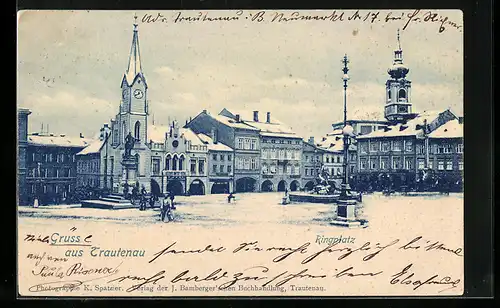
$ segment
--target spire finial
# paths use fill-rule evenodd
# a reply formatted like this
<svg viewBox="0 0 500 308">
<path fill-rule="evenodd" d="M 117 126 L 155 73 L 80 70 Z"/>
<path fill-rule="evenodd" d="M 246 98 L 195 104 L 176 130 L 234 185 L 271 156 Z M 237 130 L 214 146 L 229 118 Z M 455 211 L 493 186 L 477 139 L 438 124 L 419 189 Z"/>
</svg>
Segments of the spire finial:
<svg viewBox="0 0 500 308">
<path fill-rule="evenodd" d="M 134 30 L 137 30 L 137 26 L 138 26 L 137 22 L 137 18 L 138 18 L 136 13 L 134 13 L 134 25 L 133 23 L 134 27 Z"/>
<path fill-rule="evenodd" d="M 401 50 L 400 37 L 400 30 L 398 27 L 397 34 L 398 46 L 399 50 Z"/>
</svg>

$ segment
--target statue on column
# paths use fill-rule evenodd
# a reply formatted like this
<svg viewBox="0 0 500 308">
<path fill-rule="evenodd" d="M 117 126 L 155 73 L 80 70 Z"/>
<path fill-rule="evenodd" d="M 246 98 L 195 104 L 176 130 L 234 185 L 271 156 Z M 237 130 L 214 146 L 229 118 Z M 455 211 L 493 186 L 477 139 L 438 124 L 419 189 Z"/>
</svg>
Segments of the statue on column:
<svg viewBox="0 0 500 308">
<path fill-rule="evenodd" d="M 124 157 L 128 158 L 129 157 L 131 156 L 131 151 L 134 146 L 135 142 L 135 138 L 132 136 L 130 132 L 129 133 L 125 138 L 125 150 Z"/>
</svg>

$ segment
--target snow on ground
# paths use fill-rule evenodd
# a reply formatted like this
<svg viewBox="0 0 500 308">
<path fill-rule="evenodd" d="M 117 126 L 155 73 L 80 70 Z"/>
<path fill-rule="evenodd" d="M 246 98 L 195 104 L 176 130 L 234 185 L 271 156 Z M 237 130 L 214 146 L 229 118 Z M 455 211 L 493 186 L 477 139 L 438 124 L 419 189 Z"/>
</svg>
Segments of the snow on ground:
<svg viewBox="0 0 500 308">
<path fill-rule="evenodd" d="M 235 195 L 237 200 L 228 205 L 226 195 L 213 195 L 184 197 L 180 196 L 175 199 L 177 208 L 174 212 L 175 222 L 165 223 L 160 221 L 158 208 L 141 211 L 137 209 L 126 209 L 114 210 L 83 208 L 78 205 L 43 206 L 38 208 L 26 207 L 19 207 L 19 228 L 34 224 L 67 224 L 70 220 L 73 224 L 82 223 L 99 226 L 109 226 L 116 225 L 155 229 L 158 225 L 181 230 L 185 227 L 208 229 L 225 229 L 244 228 L 255 229 L 306 228 L 306 230 L 342 230 L 342 227 L 331 226 L 328 222 L 335 216 L 336 206 L 327 204 L 298 203 L 284 206 L 280 204 L 283 193 L 243 193 Z M 369 227 L 365 230 L 391 230 L 395 232 L 412 229 L 418 232 L 427 232 L 463 230 L 463 194 L 424 196 L 384 196 L 380 194 L 364 195 L 362 206 L 359 212 L 361 216 L 369 221 Z"/>
</svg>

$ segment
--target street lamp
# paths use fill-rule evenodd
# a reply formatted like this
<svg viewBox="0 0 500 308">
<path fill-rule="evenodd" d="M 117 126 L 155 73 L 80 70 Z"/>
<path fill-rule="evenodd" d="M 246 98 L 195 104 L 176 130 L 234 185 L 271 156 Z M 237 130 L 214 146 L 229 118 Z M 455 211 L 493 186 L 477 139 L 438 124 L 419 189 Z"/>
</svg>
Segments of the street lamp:
<svg viewBox="0 0 500 308">
<path fill-rule="evenodd" d="M 344 156 L 343 163 L 343 182 L 341 188 L 341 193 L 340 195 L 342 199 L 347 199 L 349 198 L 348 194 L 350 190 L 350 187 L 348 181 L 348 152 L 350 143 L 350 139 L 353 135 L 353 130 L 352 126 L 348 125 L 347 120 L 347 90 L 349 78 L 348 73 L 349 70 L 348 65 L 349 61 L 347 55 L 345 55 L 342 61 L 343 65 L 342 71 L 344 73 L 342 78 L 343 82 L 344 94 L 344 117 L 342 134 L 343 136 L 343 152 Z"/>
</svg>

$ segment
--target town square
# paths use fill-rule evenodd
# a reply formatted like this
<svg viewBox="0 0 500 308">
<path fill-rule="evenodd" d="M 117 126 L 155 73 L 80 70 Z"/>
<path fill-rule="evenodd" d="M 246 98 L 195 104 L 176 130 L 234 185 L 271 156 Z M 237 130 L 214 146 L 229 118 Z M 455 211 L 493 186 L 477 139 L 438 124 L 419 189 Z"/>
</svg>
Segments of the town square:
<svg viewBox="0 0 500 308">
<path fill-rule="evenodd" d="M 241 10 L 235 11 L 27 11 L 19 13 L 17 129 L 17 222 L 19 294 L 33 296 L 235 296 L 434 295 L 463 293 L 464 231 L 464 141 L 462 12 L 442 10 L 435 13 L 449 21 L 405 24 L 411 19 L 433 16 L 434 11 L 397 11 L 329 10 L 303 11 Z"/>
</svg>

